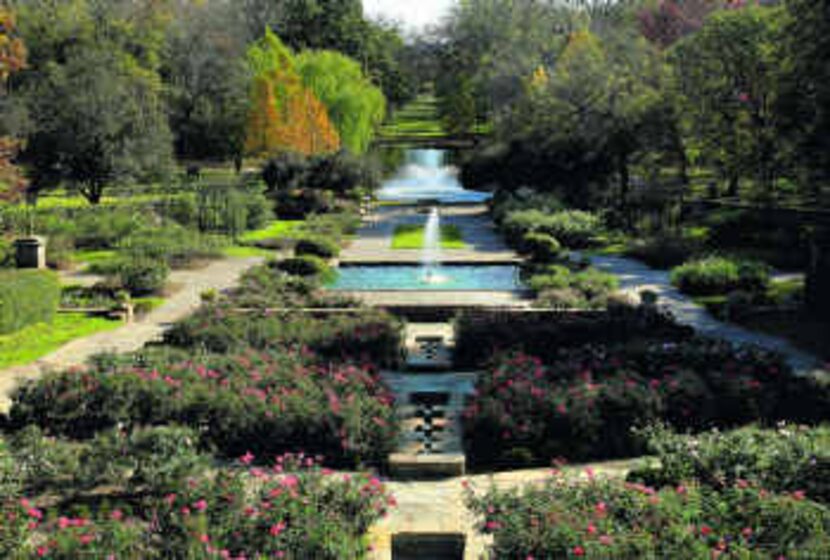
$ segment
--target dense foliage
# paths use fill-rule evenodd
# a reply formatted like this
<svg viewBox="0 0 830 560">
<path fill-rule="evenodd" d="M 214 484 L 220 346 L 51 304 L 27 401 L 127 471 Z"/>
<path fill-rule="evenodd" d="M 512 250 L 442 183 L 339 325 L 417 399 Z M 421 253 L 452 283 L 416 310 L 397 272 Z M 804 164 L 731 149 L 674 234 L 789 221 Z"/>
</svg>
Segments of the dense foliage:
<svg viewBox="0 0 830 560">
<path fill-rule="evenodd" d="M 737 290 L 743 290 L 749 292 L 763 292 L 769 283 L 770 273 L 769 267 L 761 263 L 750 261 L 742 261 L 721 257 L 709 257 L 691 261 L 672 269 L 671 281 L 682 291 L 694 295 L 711 295 L 724 294 Z"/>
</svg>

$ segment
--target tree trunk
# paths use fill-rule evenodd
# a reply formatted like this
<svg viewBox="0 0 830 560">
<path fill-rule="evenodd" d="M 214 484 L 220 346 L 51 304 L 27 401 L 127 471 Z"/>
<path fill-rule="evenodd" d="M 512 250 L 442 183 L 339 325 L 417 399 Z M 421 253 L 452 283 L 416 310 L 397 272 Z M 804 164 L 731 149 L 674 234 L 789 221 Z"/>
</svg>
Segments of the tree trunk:
<svg viewBox="0 0 830 560">
<path fill-rule="evenodd" d="M 739 174 L 732 172 L 730 172 L 728 180 L 728 185 L 727 196 L 730 197 L 737 198 L 739 194 Z"/>
</svg>

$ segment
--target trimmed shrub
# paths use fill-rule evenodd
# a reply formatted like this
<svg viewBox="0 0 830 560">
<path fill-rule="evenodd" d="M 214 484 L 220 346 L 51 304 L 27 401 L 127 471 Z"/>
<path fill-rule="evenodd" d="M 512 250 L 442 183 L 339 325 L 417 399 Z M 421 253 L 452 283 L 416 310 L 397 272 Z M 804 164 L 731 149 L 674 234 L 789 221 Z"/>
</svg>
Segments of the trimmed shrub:
<svg viewBox="0 0 830 560">
<path fill-rule="evenodd" d="M 237 351 L 251 347 L 258 349 L 285 349 L 294 350 L 304 348 L 323 364 L 332 361 L 368 361 L 379 366 L 394 367 L 400 361 L 401 333 L 401 324 L 389 314 L 369 309 L 356 311 L 355 314 L 318 317 L 305 313 L 297 313 L 289 310 L 278 314 L 255 315 L 224 312 L 221 308 L 206 308 L 189 318 L 178 323 L 165 333 L 165 342 L 177 348 L 202 349 L 218 353 Z"/>
<path fill-rule="evenodd" d="M 26 270 L 0 271 L 0 334 L 6 334 L 18 331 L 30 325 L 41 323 L 51 323 L 59 305 L 61 289 L 57 275 L 49 271 Z"/>
<path fill-rule="evenodd" d="M 542 233 L 550 235 L 556 239 L 564 246 L 570 248 L 583 248 L 589 246 L 602 229 L 602 222 L 599 216 L 585 211 L 573 210 L 560 211 L 549 214 L 540 210 L 532 209 L 512 212 L 507 214 L 503 223 L 503 227 L 507 240 L 518 247 L 527 233 Z"/>
<path fill-rule="evenodd" d="M 549 265 L 542 268 L 537 269 L 527 282 L 530 288 L 537 292 L 536 306 L 544 308 L 593 309 L 601 309 L 607 306 L 611 297 L 619 286 L 619 281 L 615 275 L 603 272 L 593 268 L 589 268 L 576 272 L 571 271 L 568 267 L 560 265 Z"/>
<path fill-rule="evenodd" d="M 334 258 L 338 256 L 340 252 L 340 248 L 338 244 L 332 240 L 321 237 L 306 237 L 298 240 L 295 246 L 295 256 L 304 256 L 308 255 L 328 259 Z"/>
<path fill-rule="evenodd" d="M 693 295 L 722 295 L 734 290 L 764 291 L 769 283 L 770 273 L 769 268 L 764 264 L 748 261 L 739 261 L 723 257 L 708 257 L 703 259 L 692 261 L 675 268 L 672 272 L 671 277 L 672 283 L 685 293 Z"/>
<path fill-rule="evenodd" d="M 115 275 L 119 285 L 133 296 L 143 296 L 162 292 L 170 272 L 168 265 L 163 261 L 150 258 L 132 257 L 117 263 Z"/>
<path fill-rule="evenodd" d="M 539 263 L 550 263 L 555 261 L 560 257 L 562 248 L 558 241 L 553 237 L 547 234 L 541 233 L 527 233 L 522 240 L 522 250 L 529 255 L 532 261 Z"/>
<path fill-rule="evenodd" d="M 282 260 L 271 265 L 276 269 L 291 275 L 308 278 L 310 277 L 318 279 L 325 282 L 333 278 L 335 273 L 325 260 L 313 255 L 304 255 Z"/>
<path fill-rule="evenodd" d="M 641 240 L 634 240 L 625 251 L 627 255 L 639 260 L 654 268 L 667 269 L 678 266 L 689 260 L 700 248 L 699 243 L 693 240 L 674 235 L 662 235 Z"/>
</svg>

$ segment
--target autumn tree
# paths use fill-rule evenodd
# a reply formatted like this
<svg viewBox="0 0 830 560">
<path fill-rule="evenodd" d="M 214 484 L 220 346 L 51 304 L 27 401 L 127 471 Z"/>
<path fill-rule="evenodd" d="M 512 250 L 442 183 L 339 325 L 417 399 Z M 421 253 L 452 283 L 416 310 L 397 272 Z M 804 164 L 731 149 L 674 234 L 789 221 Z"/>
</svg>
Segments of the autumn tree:
<svg viewBox="0 0 830 560">
<path fill-rule="evenodd" d="M 305 87 L 298 71 L 293 54 L 270 29 L 263 38 L 249 49 L 248 58 L 249 66 L 254 77 L 252 87 L 245 148 L 248 154 L 256 156 L 266 156 L 282 151 L 294 151 L 305 154 L 323 153 L 336 151 L 340 146 L 340 139 L 329 117 L 325 107 L 309 88 Z"/>
<path fill-rule="evenodd" d="M 23 42 L 18 35 L 15 16 L 9 9 L 0 7 L 0 100 L 2 104 L 0 108 L 4 116 L 8 108 L 8 97 L 6 89 L 6 83 L 11 74 L 24 68 L 26 61 L 26 50 Z M 19 199 L 25 189 L 26 183 L 20 171 L 13 163 L 19 150 L 19 143 L 16 139 L 9 135 L 10 131 L 3 130 L 4 136 L 0 136 L 0 200 L 13 201 Z"/>
<path fill-rule="evenodd" d="M 723 4 L 723 0 L 661 0 L 650 3 L 638 11 L 637 18 L 641 32 L 647 39 L 663 48 L 669 47 L 682 38 L 698 30 L 702 27 L 707 16 Z"/>
</svg>

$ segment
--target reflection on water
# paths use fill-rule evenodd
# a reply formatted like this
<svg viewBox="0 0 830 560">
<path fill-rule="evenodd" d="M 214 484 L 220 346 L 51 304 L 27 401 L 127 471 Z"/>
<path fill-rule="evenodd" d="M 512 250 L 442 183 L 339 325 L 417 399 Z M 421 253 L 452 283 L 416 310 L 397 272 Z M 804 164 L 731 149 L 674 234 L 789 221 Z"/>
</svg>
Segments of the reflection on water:
<svg viewBox="0 0 830 560">
<path fill-rule="evenodd" d="M 492 196 L 488 193 L 465 190 L 458 179 L 458 169 L 448 163 L 448 154 L 445 150 L 433 149 L 409 149 L 405 151 L 404 164 L 393 177 L 384 182 L 378 195 L 381 200 L 411 201 L 424 199 L 437 200 L 444 203 L 461 202 L 483 202 Z"/>
<path fill-rule="evenodd" d="M 424 276 L 422 267 L 417 265 L 393 266 L 340 266 L 337 279 L 329 285 L 329 289 L 347 291 L 393 290 L 402 291 L 471 291 L 482 290 L 509 291 L 521 289 L 522 285 L 517 268 L 511 265 L 486 265 L 466 266 L 445 264 L 440 267 L 441 283 Z"/>
</svg>

